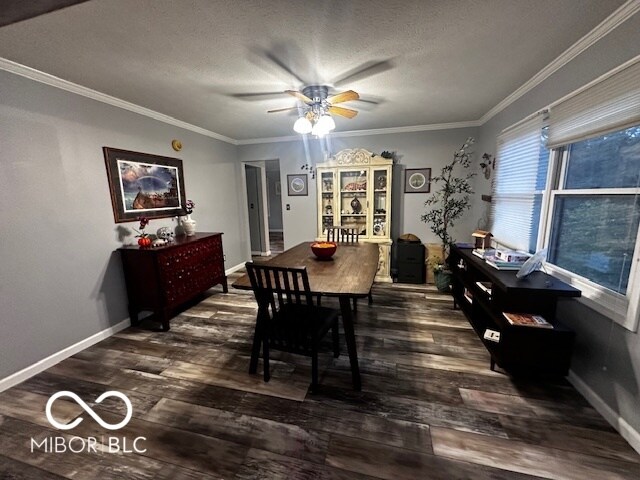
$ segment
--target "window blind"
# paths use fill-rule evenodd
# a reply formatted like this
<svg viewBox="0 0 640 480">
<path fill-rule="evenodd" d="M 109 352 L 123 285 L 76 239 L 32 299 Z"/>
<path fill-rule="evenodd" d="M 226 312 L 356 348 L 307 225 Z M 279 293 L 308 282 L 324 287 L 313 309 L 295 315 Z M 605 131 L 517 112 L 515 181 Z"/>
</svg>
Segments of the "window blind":
<svg viewBox="0 0 640 480">
<path fill-rule="evenodd" d="M 527 251 L 535 250 L 535 245 L 531 238 L 537 238 L 538 218 L 539 211 L 536 206 L 544 188 L 544 181 L 540 184 L 541 170 L 544 166 L 544 176 L 546 180 L 546 164 L 548 157 L 540 155 L 542 142 L 542 115 L 538 114 L 514 127 L 507 129 L 498 137 L 497 166 L 492 186 L 491 231 L 496 241 L 500 244 L 515 249 Z M 541 161 L 546 163 L 541 166 Z"/>
<path fill-rule="evenodd" d="M 553 148 L 629 127 L 640 123 L 640 57 L 638 57 L 614 73 L 579 90 L 573 95 L 550 107 L 548 148 Z"/>
</svg>

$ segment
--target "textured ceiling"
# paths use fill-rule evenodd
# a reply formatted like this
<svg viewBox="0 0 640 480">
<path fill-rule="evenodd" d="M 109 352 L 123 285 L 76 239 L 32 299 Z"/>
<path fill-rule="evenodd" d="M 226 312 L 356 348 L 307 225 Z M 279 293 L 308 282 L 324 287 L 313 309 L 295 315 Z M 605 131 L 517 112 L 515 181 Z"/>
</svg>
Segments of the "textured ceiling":
<svg viewBox="0 0 640 480">
<path fill-rule="evenodd" d="M 287 113 L 267 114 L 266 110 L 296 105 L 289 95 L 273 93 L 315 82 L 335 86 L 335 90 L 355 89 L 364 100 L 341 104 L 360 111 L 355 119 L 336 118 L 337 131 L 397 127 L 477 120 L 619 7 L 624 0 L 360 0 L 356 1 L 246 0 L 93 0 L 0 28 L 0 56 L 19 63 L 235 139 L 245 139 L 292 135 L 293 116 Z"/>
</svg>

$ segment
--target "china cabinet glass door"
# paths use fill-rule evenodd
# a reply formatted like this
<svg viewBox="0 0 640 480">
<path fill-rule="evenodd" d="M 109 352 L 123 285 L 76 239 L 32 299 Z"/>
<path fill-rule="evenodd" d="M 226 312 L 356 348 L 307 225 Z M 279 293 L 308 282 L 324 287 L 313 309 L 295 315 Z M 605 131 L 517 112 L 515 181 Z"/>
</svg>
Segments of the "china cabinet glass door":
<svg viewBox="0 0 640 480">
<path fill-rule="evenodd" d="M 373 236 L 383 237 L 388 236 L 389 222 L 389 201 L 390 197 L 389 192 L 389 172 L 387 168 L 373 169 L 372 180 L 373 184 L 371 189 L 373 193 L 372 208 L 372 230 Z"/>
<path fill-rule="evenodd" d="M 334 201 L 334 174 L 332 170 L 327 172 L 322 172 L 320 177 L 321 197 L 321 231 L 322 236 L 326 235 L 327 228 L 333 226 L 335 222 L 334 221 L 335 208 Z"/>
<path fill-rule="evenodd" d="M 357 228 L 359 235 L 364 236 L 369 236 L 367 225 L 368 203 L 368 169 L 346 169 L 339 171 L 339 178 L 338 185 L 340 189 L 338 198 L 340 213 L 340 226 L 351 228 Z"/>
</svg>

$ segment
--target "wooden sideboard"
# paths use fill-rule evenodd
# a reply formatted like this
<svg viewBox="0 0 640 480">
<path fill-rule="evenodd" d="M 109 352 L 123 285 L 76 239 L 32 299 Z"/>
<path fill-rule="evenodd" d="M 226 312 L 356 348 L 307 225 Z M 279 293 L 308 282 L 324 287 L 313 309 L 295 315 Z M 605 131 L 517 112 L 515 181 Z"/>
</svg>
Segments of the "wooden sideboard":
<svg viewBox="0 0 640 480">
<path fill-rule="evenodd" d="M 164 331 L 168 331 L 170 319 L 178 308 L 217 284 L 222 284 L 225 294 L 228 290 L 224 266 L 224 257 L 222 243 L 222 233 L 198 233 L 194 236 L 178 236 L 170 245 L 154 248 L 143 248 L 136 246 L 127 246 L 119 248 L 122 259 L 129 304 L 129 313 L 132 324 L 137 323 L 139 311 L 151 311 L 158 315 Z"/>
<path fill-rule="evenodd" d="M 453 274 L 452 281 L 454 304 L 460 307 L 491 356 L 490 366 L 493 371 L 495 364 L 512 373 L 568 375 L 575 337 L 575 333 L 563 325 L 556 316 L 556 308 L 559 300 L 579 297 L 582 292 L 556 278 L 539 271 L 534 272 L 523 279 L 516 279 L 516 271 L 499 271 L 490 266 L 481 259 L 472 254 L 472 250 L 452 246 L 448 262 Z M 503 312 L 538 314 L 552 324 L 552 329 L 510 325 L 504 316 Z M 485 287 L 490 284 L 490 293 L 480 287 L 480 282 L 484 282 Z M 499 337 L 491 339 L 487 331 L 498 333 Z"/>
</svg>

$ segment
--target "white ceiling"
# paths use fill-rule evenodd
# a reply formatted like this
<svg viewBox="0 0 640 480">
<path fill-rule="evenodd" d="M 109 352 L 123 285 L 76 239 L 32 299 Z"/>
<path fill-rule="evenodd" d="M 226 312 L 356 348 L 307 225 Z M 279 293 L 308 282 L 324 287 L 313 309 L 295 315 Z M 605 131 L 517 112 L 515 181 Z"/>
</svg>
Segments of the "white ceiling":
<svg viewBox="0 0 640 480">
<path fill-rule="evenodd" d="M 625 0 L 305 0 L 94 0 L 0 28 L 0 56 L 5 58 L 237 140 L 292 135 L 293 116 L 286 113 L 266 114 L 267 110 L 295 105 L 295 99 L 285 94 L 247 96 L 243 94 L 279 92 L 311 83 L 335 85 L 335 90 L 354 89 L 367 101 L 341 104 L 360 111 L 355 120 L 336 118 L 337 131 L 387 128 L 477 120 L 617 9 Z M 348 76 L 365 68 L 362 75 Z"/>
</svg>

